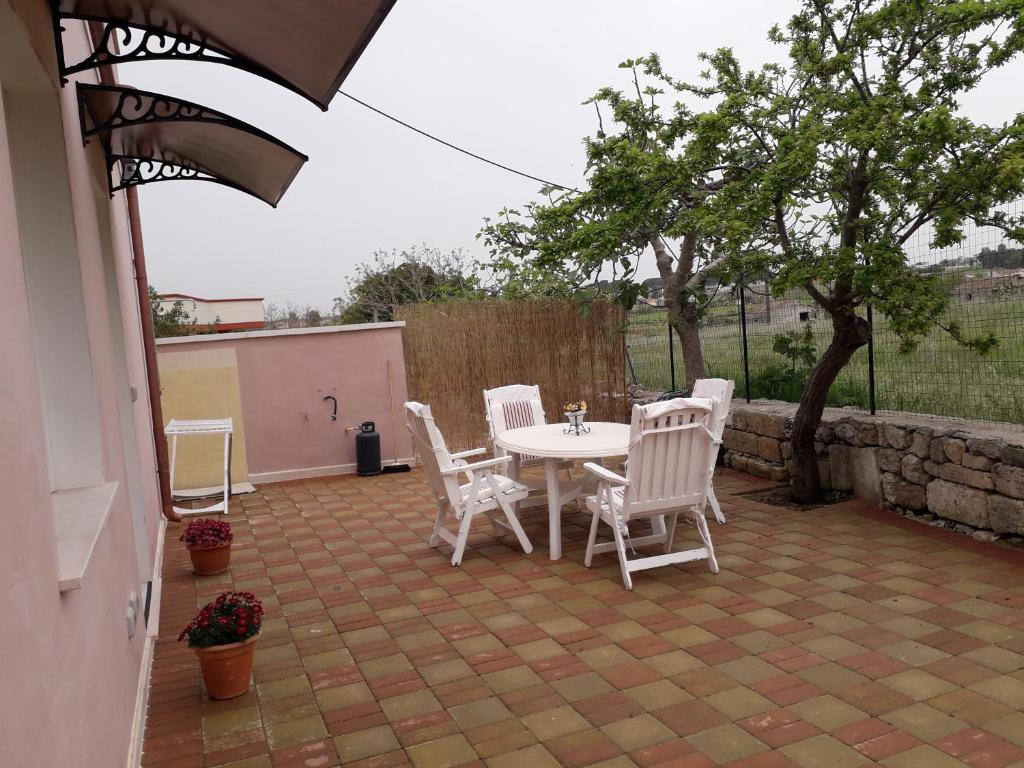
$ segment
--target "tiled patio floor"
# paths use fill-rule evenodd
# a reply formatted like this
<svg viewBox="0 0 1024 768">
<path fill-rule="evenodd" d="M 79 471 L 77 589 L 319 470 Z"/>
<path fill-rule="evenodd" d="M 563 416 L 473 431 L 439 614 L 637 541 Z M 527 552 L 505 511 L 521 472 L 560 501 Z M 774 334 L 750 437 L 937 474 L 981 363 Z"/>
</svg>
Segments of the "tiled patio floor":
<svg viewBox="0 0 1024 768">
<path fill-rule="evenodd" d="M 614 555 L 602 555 L 590 571 L 581 565 L 586 518 L 566 510 L 566 558 L 554 564 L 547 558 L 545 512 L 524 515 L 536 550 L 530 557 L 490 537 L 489 526 L 479 526 L 461 568 L 449 566 L 450 550 L 426 545 L 434 511 L 419 473 L 362 479 L 352 477 L 266 486 L 236 502 L 231 517 L 237 535 L 232 573 L 195 579 L 174 529 L 168 530 L 160 634 L 154 666 L 143 764 L 165 768 L 213 767 L 462 766 L 541 768 L 548 766 L 853 766 L 877 762 L 890 767 L 1024 765 L 1024 560 L 1019 553 L 912 523 L 852 502 L 805 513 L 765 506 L 738 495 L 763 482 L 723 469 L 716 478 L 729 524 L 712 528 L 723 570 L 714 576 L 700 562 L 639 574 L 634 593 L 623 589 Z M 203 698 L 193 654 L 174 637 L 201 604 L 230 587 L 255 591 L 267 605 L 267 621 L 257 646 L 254 689 L 242 699 L 217 703 Z M 689 528 L 676 541 L 695 538 Z"/>
</svg>

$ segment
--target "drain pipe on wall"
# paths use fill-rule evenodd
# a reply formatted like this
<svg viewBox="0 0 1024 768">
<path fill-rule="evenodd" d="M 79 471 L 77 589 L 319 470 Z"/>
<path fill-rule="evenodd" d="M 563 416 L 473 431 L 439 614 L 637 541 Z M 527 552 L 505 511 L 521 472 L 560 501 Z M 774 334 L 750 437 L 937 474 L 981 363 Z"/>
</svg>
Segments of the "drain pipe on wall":
<svg viewBox="0 0 1024 768">
<path fill-rule="evenodd" d="M 169 471 L 169 459 L 162 412 L 158 367 L 147 274 L 137 193 L 135 186 L 128 186 L 125 190 L 128 209 L 138 301 L 141 319 L 147 381 L 150 400 L 162 515 L 171 522 L 179 522 L 183 519 L 173 508 Z"/>
</svg>

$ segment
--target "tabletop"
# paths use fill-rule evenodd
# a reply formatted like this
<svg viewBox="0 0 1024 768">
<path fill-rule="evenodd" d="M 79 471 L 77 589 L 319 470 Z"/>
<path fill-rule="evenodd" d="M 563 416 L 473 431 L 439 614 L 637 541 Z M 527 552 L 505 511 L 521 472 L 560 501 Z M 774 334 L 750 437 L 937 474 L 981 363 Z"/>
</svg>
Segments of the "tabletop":
<svg viewBox="0 0 1024 768">
<path fill-rule="evenodd" d="M 628 453 L 630 426 L 626 424 L 603 422 L 584 422 L 591 432 L 578 435 L 564 431 L 568 426 L 568 422 L 518 428 L 503 432 L 494 439 L 497 444 L 510 452 L 549 458 L 594 458 L 624 455 Z"/>
</svg>

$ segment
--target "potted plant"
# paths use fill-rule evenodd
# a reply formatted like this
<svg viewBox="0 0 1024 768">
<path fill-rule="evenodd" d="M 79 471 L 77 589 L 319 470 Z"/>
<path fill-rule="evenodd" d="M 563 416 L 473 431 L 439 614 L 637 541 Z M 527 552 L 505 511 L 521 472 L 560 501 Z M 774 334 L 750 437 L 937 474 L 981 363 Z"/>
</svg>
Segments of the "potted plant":
<svg viewBox="0 0 1024 768">
<path fill-rule="evenodd" d="M 178 640 L 188 639 L 189 646 L 196 652 L 203 680 L 211 699 L 232 699 L 244 694 L 249 690 L 253 660 L 254 643 L 262 625 L 263 608 L 261 602 L 251 592 L 225 592 L 214 601 L 206 605 L 192 621 L 179 635 Z"/>
<path fill-rule="evenodd" d="M 199 575 L 213 575 L 225 572 L 230 567 L 231 547 L 233 536 L 230 524 L 225 521 L 201 518 L 191 520 L 180 538 L 185 544 L 189 552 L 195 573 Z"/>
<path fill-rule="evenodd" d="M 589 428 L 582 426 L 587 412 L 587 402 L 584 400 L 569 403 L 564 406 L 564 414 L 569 421 L 569 428 L 564 431 L 567 433 L 572 433 L 578 434 L 589 432 Z"/>
</svg>

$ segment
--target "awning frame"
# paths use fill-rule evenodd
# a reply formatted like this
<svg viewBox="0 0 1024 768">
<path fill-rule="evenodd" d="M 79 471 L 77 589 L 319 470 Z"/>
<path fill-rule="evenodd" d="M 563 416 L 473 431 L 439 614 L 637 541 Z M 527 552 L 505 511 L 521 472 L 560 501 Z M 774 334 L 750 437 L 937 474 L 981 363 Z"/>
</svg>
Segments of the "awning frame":
<svg viewBox="0 0 1024 768">
<path fill-rule="evenodd" d="M 367 30 L 359 44 L 351 53 L 336 81 L 330 97 L 324 103 L 275 72 L 242 55 L 224 50 L 210 44 L 199 34 L 188 34 L 187 24 L 171 18 L 152 18 L 152 9 L 146 9 L 147 24 L 129 23 L 114 17 L 62 11 L 59 0 L 50 0 L 59 76 L 62 85 L 68 84 L 70 75 L 104 66 L 149 60 L 183 60 L 224 64 L 268 80 L 290 90 L 315 104 L 323 111 L 327 111 L 330 100 L 360 56 L 393 5 L 393 0 L 380 11 L 374 25 Z M 75 19 L 104 25 L 91 53 L 82 61 L 68 64 L 63 45 L 63 27 L 61 23 L 65 19 Z"/>
<path fill-rule="evenodd" d="M 112 135 L 117 129 L 146 124 L 184 121 L 216 123 L 227 128 L 247 133 L 272 143 L 302 159 L 295 174 L 309 158 L 281 140 L 250 124 L 226 114 L 196 103 L 162 94 L 118 85 L 97 85 L 77 82 L 76 89 L 79 105 L 79 119 L 84 145 L 94 136 L 101 142 L 108 165 L 108 191 L 111 197 L 118 191 L 128 187 L 173 180 L 189 180 L 213 182 L 250 195 L 276 208 L 278 204 L 270 202 L 243 185 L 163 149 L 161 157 L 117 154 L 113 148 Z M 107 91 L 118 95 L 116 106 L 108 119 L 102 122 L 90 110 L 84 94 L 90 91 Z M 125 106 L 133 100 L 139 111 L 134 114 L 126 111 Z M 283 186 L 282 196 L 294 179 L 294 173 Z M 119 171 L 116 182 L 114 177 L 115 168 Z M 151 103 L 144 108 L 147 99 Z"/>
</svg>

